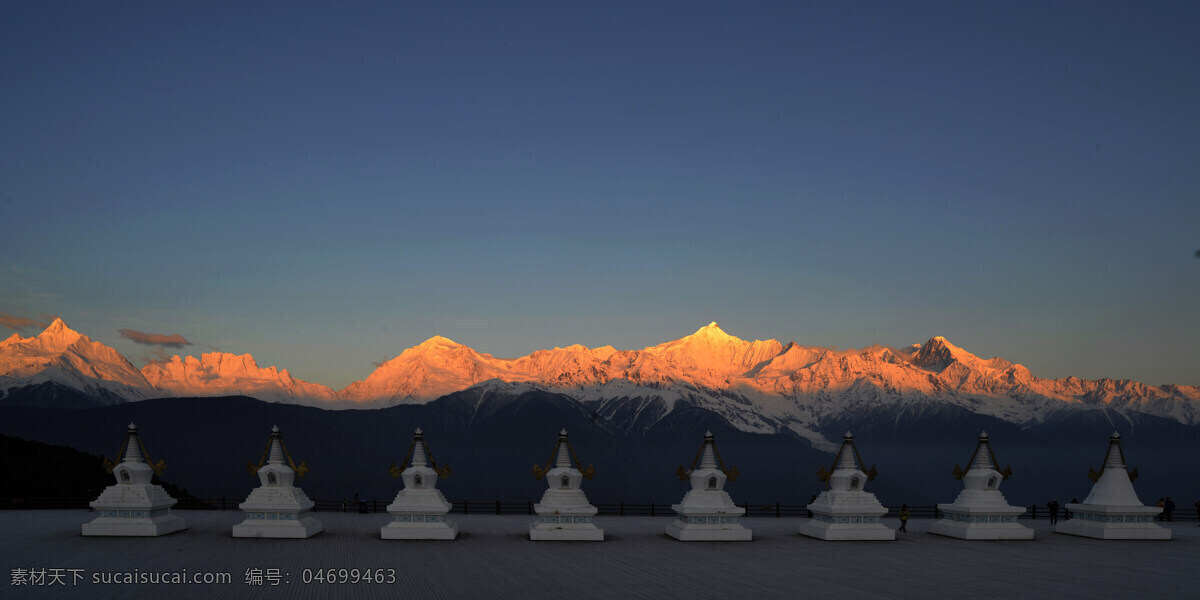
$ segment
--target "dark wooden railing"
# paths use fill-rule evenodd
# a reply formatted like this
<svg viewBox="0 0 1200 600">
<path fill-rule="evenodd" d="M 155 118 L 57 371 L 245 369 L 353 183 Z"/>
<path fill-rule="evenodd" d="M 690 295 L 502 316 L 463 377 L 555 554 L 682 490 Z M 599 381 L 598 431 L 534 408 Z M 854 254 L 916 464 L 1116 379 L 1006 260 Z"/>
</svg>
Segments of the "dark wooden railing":
<svg viewBox="0 0 1200 600">
<path fill-rule="evenodd" d="M 534 515 L 534 501 L 514 502 L 496 500 L 492 501 L 453 501 L 451 512 L 461 514 L 519 515 Z M 0 510 L 41 509 L 89 509 L 89 503 L 95 498 L 79 497 L 29 497 L 25 498 L 0 498 Z M 594 503 L 601 516 L 670 516 L 674 514 L 669 503 L 619 503 Z M 317 499 L 313 510 L 327 512 L 383 513 L 392 500 Z M 806 505 L 777 503 L 771 504 L 744 503 L 739 505 L 746 510 L 746 517 L 810 517 Z M 243 498 L 180 498 L 174 508 L 184 510 L 238 510 Z M 910 505 L 910 518 L 942 518 L 942 513 L 935 505 Z M 1049 511 L 1045 506 L 1030 505 L 1019 519 L 1049 519 Z M 1200 517 L 1195 511 L 1176 509 L 1172 520 L 1183 521 L 1198 521 Z M 889 505 L 886 517 L 897 518 L 901 505 Z M 1070 518 L 1067 510 L 1061 509 L 1058 517 L 1065 519 Z"/>
</svg>

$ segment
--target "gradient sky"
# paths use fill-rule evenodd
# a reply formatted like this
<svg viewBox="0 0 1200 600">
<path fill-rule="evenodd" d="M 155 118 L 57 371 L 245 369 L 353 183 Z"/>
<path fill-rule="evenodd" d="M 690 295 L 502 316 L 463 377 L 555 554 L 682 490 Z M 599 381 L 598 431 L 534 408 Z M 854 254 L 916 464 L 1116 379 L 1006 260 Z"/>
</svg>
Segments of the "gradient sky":
<svg viewBox="0 0 1200 600">
<path fill-rule="evenodd" d="M 118 329 L 181 335 L 193 344 L 172 353 L 235 352 L 337 389 L 370 373 L 374 365 L 437 333 L 501 357 L 575 343 L 637 348 L 684 336 L 715 319 L 732 335 L 827 346 L 908 345 L 938 334 L 983 357 L 1002 355 L 1044 377 L 1131 378 L 1151 383 L 1200 384 L 1200 8 L 1197 3 L 756 3 L 751 7 L 703 3 L 424 3 L 8 2 L 0 4 L 0 310 L 12 317 L 60 315 L 73 327 L 118 349 L 139 366 L 158 349 L 121 338 Z"/>
</svg>

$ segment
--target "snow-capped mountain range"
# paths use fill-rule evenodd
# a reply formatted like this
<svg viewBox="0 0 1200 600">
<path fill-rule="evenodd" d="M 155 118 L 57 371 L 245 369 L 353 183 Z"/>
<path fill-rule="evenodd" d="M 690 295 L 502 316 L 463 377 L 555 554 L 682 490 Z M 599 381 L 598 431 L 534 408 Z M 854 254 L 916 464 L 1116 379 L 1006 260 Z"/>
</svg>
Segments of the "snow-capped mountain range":
<svg viewBox="0 0 1200 600">
<path fill-rule="evenodd" d="M 166 361 L 153 361 L 144 366 L 141 372 L 153 388 L 179 396 L 213 396 L 248 395 L 265 401 L 310 404 L 335 403 L 337 394 L 327 386 L 294 379 L 287 370 L 279 370 L 274 366 L 260 369 L 253 356 L 214 352 L 204 354 L 198 359 L 192 356 L 182 358 L 177 355 Z"/>
<path fill-rule="evenodd" d="M 96 397 L 101 404 L 166 396 L 249 395 L 266 401 L 305 404 L 331 408 L 371 408 L 424 403 L 451 393 L 474 387 L 498 393 L 514 393 L 531 388 L 560 393 L 588 405 L 597 417 L 624 428 L 643 428 L 682 404 L 715 412 L 739 430 L 759 432 L 791 431 L 822 446 L 828 442 L 816 430 L 821 420 L 882 406 L 921 406 L 946 403 L 1017 424 L 1038 422 L 1059 411 L 1101 408 L 1155 415 L 1189 425 L 1200 425 L 1200 387 L 1171 385 L 1155 387 L 1127 380 L 1040 379 L 1023 366 L 1000 358 L 982 359 L 938 336 L 911 347 L 896 349 L 877 346 L 856 350 L 835 350 L 769 340 L 746 341 L 726 333 L 714 322 L 685 337 L 640 350 L 572 346 L 538 351 L 516 359 L 495 358 L 438 335 L 382 364 L 366 378 L 339 391 L 293 378 L 286 370 L 259 367 L 251 356 L 215 352 L 148 363 L 139 371 L 116 351 L 70 329 L 57 319 L 42 334 L 26 339 L 16 334 L 0 343 L 0 395 L 25 387 L 52 382 Z"/>
<path fill-rule="evenodd" d="M 17 333 L 0 342 L 0 394 L 13 388 L 50 383 L 58 384 L 97 398 L 99 402 L 107 404 L 127 400 L 141 400 L 159 395 L 140 371 L 114 349 L 72 330 L 60 319 L 56 319 L 37 337 L 24 338 Z"/>
</svg>

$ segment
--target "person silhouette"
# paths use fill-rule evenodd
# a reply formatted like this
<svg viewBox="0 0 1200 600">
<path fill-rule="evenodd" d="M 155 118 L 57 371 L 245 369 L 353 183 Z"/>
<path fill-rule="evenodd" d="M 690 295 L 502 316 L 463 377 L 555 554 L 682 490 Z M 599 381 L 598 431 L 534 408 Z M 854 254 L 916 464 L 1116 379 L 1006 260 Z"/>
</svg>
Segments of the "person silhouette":
<svg viewBox="0 0 1200 600">
<path fill-rule="evenodd" d="M 1049 509 L 1050 519 L 1050 524 L 1057 524 L 1058 512 L 1060 505 L 1057 500 L 1053 500 L 1047 503 L 1047 508 Z"/>
<path fill-rule="evenodd" d="M 900 511 L 898 513 L 901 525 L 898 531 L 901 532 L 907 532 L 906 526 L 908 520 L 910 516 L 910 512 L 906 504 L 902 504 Z"/>
</svg>

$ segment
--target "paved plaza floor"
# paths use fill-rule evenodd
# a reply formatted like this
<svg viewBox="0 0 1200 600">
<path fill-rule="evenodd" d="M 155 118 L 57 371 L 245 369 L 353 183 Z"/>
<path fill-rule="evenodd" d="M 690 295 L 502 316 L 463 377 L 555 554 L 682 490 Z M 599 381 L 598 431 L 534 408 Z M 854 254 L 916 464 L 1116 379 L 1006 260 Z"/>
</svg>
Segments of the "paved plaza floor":
<svg viewBox="0 0 1200 600">
<path fill-rule="evenodd" d="M 532 542 L 527 539 L 529 516 L 452 515 L 462 531 L 457 541 L 383 541 L 378 536 L 387 514 L 314 513 L 326 530 L 307 540 L 234 539 L 230 534 L 241 513 L 230 511 L 176 511 L 187 520 L 188 530 L 158 538 L 84 538 L 79 526 L 93 516 L 87 511 L 54 511 L 8 511 L 0 513 L 0 561 L 7 580 L 0 583 L 0 598 L 391 598 L 471 598 L 521 599 L 544 598 L 857 598 L 1167 599 L 1200 597 L 1200 529 L 1195 522 L 1166 524 L 1174 530 L 1173 541 L 1104 541 L 1052 533 L 1048 521 L 1023 521 L 1037 530 L 1033 541 L 966 541 L 927 534 L 931 519 L 913 520 L 895 542 L 823 542 L 796 534 L 801 518 L 750 518 L 742 521 L 754 531 L 754 542 L 679 542 L 663 534 L 670 517 L 600 517 L 595 520 L 607 533 L 605 542 Z M 175 576 L 185 571 L 188 578 L 228 575 L 228 583 L 96 583 L 106 578 Z"/>
</svg>

